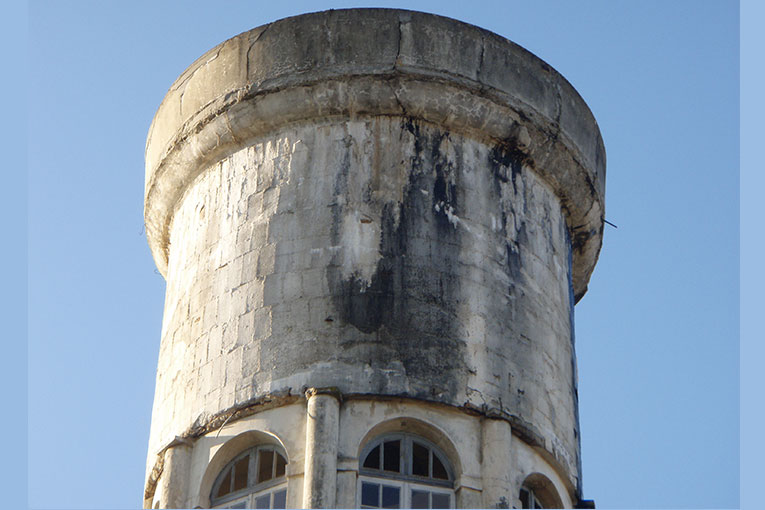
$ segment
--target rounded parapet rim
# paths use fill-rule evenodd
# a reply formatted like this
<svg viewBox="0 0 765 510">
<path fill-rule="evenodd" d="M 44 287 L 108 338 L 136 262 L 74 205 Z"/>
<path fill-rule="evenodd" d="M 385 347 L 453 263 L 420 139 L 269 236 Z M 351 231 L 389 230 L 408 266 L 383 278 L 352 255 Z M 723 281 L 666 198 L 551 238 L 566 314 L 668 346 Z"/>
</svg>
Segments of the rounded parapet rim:
<svg viewBox="0 0 765 510">
<path fill-rule="evenodd" d="M 288 18 L 250 30 L 218 45 L 194 62 L 173 84 L 154 117 L 146 144 L 145 221 L 149 243 L 160 273 L 166 274 L 170 222 L 184 191 L 200 172 L 260 136 L 290 123 L 386 115 L 433 123 L 449 130 L 463 132 L 496 146 L 501 154 L 536 171 L 558 195 L 566 216 L 573 247 L 573 279 L 576 298 L 583 296 L 601 247 L 604 221 L 605 152 L 599 128 L 589 108 L 571 85 L 545 62 L 509 40 L 472 25 L 430 14 L 394 9 L 353 9 L 325 11 Z"/>
</svg>

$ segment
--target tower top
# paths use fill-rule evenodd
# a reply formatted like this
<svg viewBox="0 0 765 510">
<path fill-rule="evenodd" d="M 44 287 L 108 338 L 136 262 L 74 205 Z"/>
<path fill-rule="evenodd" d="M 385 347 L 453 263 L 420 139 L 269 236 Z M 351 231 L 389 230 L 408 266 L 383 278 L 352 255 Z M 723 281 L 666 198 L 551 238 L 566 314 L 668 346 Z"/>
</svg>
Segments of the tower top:
<svg viewBox="0 0 765 510">
<path fill-rule="evenodd" d="M 586 104 L 567 81 L 542 60 L 500 36 L 451 19 L 404 10 L 356 9 L 321 12 L 285 19 L 238 35 L 201 56 L 171 87 L 152 122 L 146 149 L 145 219 L 147 235 L 157 265 L 168 280 L 144 495 L 147 506 L 202 507 L 229 505 L 318 508 L 382 507 L 389 472 L 396 473 L 397 506 L 410 507 L 425 493 L 429 506 L 465 508 L 515 506 L 574 507 L 582 497 L 573 303 L 584 294 L 602 242 L 605 156 L 599 129 Z M 271 474 L 251 476 L 263 459 Z"/>
<path fill-rule="evenodd" d="M 499 146 L 496 158 L 530 167 L 548 183 L 561 200 L 573 247 L 573 282 L 577 300 L 585 293 L 602 244 L 606 158 L 599 128 L 589 108 L 569 82 L 544 61 L 509 40 L 469 24 L 430 14 L 394 9 L 353 9 L 325 11 L 287 18 L 247 31 L 218 45 L 196 60 L 172 85 L 153 119 L 146 145 L 145 219 L 148 240 L 159 271 L 166 274 L 169 228 L 176 205 L 190 183 L 209 165 L 247 145 L 250 139 L 286 124 L 326 117 L 366 115 L 398 115 L 433 122 Z"/>
</svg>

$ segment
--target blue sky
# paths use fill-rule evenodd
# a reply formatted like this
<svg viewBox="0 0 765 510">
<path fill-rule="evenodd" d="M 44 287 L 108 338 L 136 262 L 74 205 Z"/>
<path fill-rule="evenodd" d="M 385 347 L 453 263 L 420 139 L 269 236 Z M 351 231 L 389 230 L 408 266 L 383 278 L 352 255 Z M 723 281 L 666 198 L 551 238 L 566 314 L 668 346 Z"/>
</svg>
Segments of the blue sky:
<svg viewBox="0 0 765 510">
<path fill-rule="evenodd" d="M 128 2 L 74 2 L 30 2 L 28 60 L 27 106 L 9 104 L 9 119 L 26 120 L 27 140 L 6 137 L 12 146 L 29 148 L 10 168 L 28 166 L 28 180 L 10 175 L 8 216 L 22 219 L 18 236 L 28 241 L 26 254 L 8 254 L 11 284 L 19 282 L 19 291 L 4 297 L 10 317 L 27 318 L 18 333 L 28 337 L 28 351 L 10 352 L 5 384 L 23 377 L 23 356 L 27 353 L 28 497 L 34 508 L 133 508 L 140 507 L 164 295 L 164 280 L 155 272 L 142 227 L 143 147 L 151 118 L 172 81 L 203 52 L 235 34 L 286 16 L 334 7 L 367 6 L 401 7 L 442 14 L 492 30 L 529 49 L 561 72 L 587 101 L 599 123 L 607 150 L 606 218 L 619 228 L 607 227 L 603 249 L 587 294 L 576 308 L 584 493 L 602 508 L 735 508 L 739 503 L 739 290 L 742 294 L 743 459 L 757 459 L 761 442 L 747 433 L 762 414 L 755 401 L 758 370 L 750 363 L 763 353 L 753 340 L 761 299 L 755 299 L 763 281 L 757 254 L 762 252 L 760 199 L 755 194 L 764 180 L 753 171 L 739 179 L 739 13 L 736 1 L 441 2 Z M 751 108 L 742 109 L 742 121 L 755 123 L 762 117 L 762 101 L 750 86 Z M 750 81 L 762 83 L 758 46 L 750 42 Z M 744 129 L 742 156 L 754 159 L 761 140 Z M 743 28 L 755 36 L 756 7 L 744 4 Z M 742 196 L 743 254 L 739 259 L 739 188 Z M 744 467 L 742 483 L 754 476 Z M 739 261 L 746 276 L 739 281 Z"/>
</svg>

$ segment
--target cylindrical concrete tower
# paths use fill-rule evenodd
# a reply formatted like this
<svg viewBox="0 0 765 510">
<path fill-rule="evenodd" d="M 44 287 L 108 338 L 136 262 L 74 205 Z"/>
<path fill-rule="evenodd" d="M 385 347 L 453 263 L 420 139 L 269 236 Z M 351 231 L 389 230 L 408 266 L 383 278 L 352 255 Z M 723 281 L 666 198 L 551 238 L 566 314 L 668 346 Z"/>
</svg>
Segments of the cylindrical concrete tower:
<svg viewBox="0 0 765 510">
<path fill-rule="evenodd" d="M 149 244 L 167 286 L 144 497 L 146 506 L 207 508 L 373 507 L 586 507 L 582 498 L 573 307 L 585 291 L 601 246 L 604 208 L 605 154 L 598 126 L 584 101 L 564 78 L 540 59 L 500 36 L 450 19 L 402 10 L 361 9 L 330 11 L 289 18 L 246 32 L 215 47 L 190 66 L 172 86 L 153 120 L 146 147 L 145 218 Z"/>
</svg>

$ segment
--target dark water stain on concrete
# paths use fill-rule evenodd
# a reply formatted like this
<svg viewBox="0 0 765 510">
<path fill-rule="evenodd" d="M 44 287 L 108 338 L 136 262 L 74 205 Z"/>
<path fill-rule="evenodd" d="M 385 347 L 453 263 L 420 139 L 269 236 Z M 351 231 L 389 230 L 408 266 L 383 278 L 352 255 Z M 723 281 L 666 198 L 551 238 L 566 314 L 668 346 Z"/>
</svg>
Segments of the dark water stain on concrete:
<svg viewBox="0 0 765 510">
<path fill-rule="evenodd" d="M 367 282 L 354 275 L 343 277 L 339 263 L 330 265 L 327 271 L 327 278 L 339 321 L 338 327 L 352 326 L 358 333 L 344 332 L 342 344 L 346 350 L 365 353 L 366 361 L 373 367 L 390 367 L 392 363 L 400 363 L 407 378 L 411 396 L 450 402 L 464 384 L 467 372 L 464 340 L 458 337 L 458 307 L 460 300 L 457 274 L 459 250 L 444 249 L 431 251 L 431 245 L 460 247 L 462 240 L 460 231 L 450 224 L 443 208 L 439 211 L 434 208 L 435 202 L 456 209 L 459 192 L 453 169 L 457 162 L 447 160 L 439 148 L 446 135 L 431 127 L 426 127 L 410 119 L 404 119 L 401 130 L 414 138 L 415 153 L 409 161 L 409 176 L 402 203 L 382 203 L 380 257 L 372 278 Z M 333 212 L 332 242 L 339 245 L 341 227 L 345 200 L 337 200 Z M 335 190 L 339 197 L 347 193 L 347 173 L 354 170 L 345 165 L 339 172 Z M 421 190 L 433 190 L 425 195 Z"/>
<path fill-rule="evenodd" d="M 505 240 L 506 254 L 506 270 L 510 280 L 508 291 L 510 296 L 515 296 L 517 288 L 521 282 L 523 275 L 521 271 L 522 264 L 520 247 L 528 243 L 528 236 L 525 222 L 521 221 L 519 225 L 508 225 L 508 220 L 506 208 L 516 209 L 519 204 L 527 202 L 518 193 L 517 179 L 522 179 L 523 166 L 528 158 L 525 154 L 510 143 L 499 143 L 494 146 L 489 153 L 487 163 L 494 177 L 493 181 L 495 193 L 500 197 L 501 220 L 501 229 L 502 235 Z M 513 191 L 511 197 L 504 188 L 503 184 L 512 183 Z"/>
<path fill-rule="evenodd" d="M 514 191 L 517 195 L 517 188 L 516 179 L 521 173 L 523 164 L 527 162 L 528 156 L 518 149 L 513 144 L 507 143 L 499 143 L 494 146 L 489 155 L 489 165 L 497 179 L 503 182 L 507 182 L 512 181 Z M 506 175 L 509 168 L 510 176 Z"/>
</svg>

